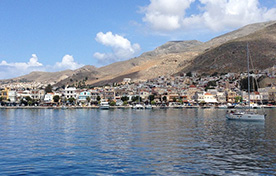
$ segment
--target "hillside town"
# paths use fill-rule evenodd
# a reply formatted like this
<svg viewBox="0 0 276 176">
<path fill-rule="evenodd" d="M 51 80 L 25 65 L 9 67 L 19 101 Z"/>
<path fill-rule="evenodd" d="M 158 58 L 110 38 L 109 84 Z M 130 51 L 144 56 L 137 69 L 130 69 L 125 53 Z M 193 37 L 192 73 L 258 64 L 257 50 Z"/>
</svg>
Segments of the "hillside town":
<svg viewBox="0 0 276 176">
<path fill-rule="evenodd" d="M 1 107 L 38 106 L 46 107 L 59 106 L 97 107 L 102 100 L 108 102 L 110 106 L 131 106 L 140 103 L 145 105 L 149 104 L 159 106 L 173 106 L 177 105 L 184 106 L 210 106 L 246 104 L 248 99 L 247 84 L 244 80 L 247 80 L 247 74 L 243 73 L 239 74 L 233 73 L 222 74 L 217 72 L 211 75 L 203 74 L 199 74 L 195 72 L 191 72 L 173 76 L 160 76 L 157 78 L 144 81 L 132 82 L 132 78 L 124 78 L 122 82 L 116 83 L 100 87 L 96 87 L 86 88 L 88 87 L 79 88 L 72 86 L 56 87 L 49 84 L 29 83 L 20 83 L 2 84 L 0 88 L 1 90 L 1 98 L 0 96 Z M 252 84 L 250 97 L 251 101 L 257 104 L 275 105 L 276 101 L 276 83 L 271 82 L 261 87 Z M 251 74 L 250 77 L 254 77 L 256 81 L 263 77 L 270 79 L 275 78 L 275 74 L 276 66 L 272 69 L 268 69 L 263 71 L 259 71 L 258 74 Z"/>
</svg>

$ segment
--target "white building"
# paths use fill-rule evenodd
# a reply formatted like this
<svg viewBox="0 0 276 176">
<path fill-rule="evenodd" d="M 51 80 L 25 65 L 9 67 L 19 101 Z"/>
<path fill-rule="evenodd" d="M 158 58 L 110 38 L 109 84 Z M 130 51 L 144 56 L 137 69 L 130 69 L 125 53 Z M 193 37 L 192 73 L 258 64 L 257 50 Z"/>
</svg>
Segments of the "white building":
<svg viewBox="0 0 276 176">
<path fill-rule="evenodd" d="M 215 97 L 215 96 L 208 92 L 206 93 L 204 93 L 204 102 L 207 103 L 217 103 L 217 101 Z"/>
<path fill-rule="evenodd" d="M 45 93 L 44 102 L 49 103 L 49 102 L 53 102 L 54 93 L 47 93 L 46 95 Z"/>
<path fill-rule="evenodd" d="M 65 90 L 64 94 L 67 99 L 69 98 L 73 98 L 77 99 L 77 97 L 76 88 L 74 87 L 66 87 Z"/>
<path fill-rule="evenodd" d="M 9 91 L 8 94 L 9 99 L 11 103 L 18 101 L 17 100 L 17 95 L 16 91 Z"/>
</svg>

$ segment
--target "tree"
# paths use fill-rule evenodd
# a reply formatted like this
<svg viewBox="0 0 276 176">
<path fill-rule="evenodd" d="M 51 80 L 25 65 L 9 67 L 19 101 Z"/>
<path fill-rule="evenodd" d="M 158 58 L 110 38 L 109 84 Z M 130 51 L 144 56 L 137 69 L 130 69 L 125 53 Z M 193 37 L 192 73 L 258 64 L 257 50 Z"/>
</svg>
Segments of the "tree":
<svg viewBox="0 0 276 176">
<path fill-rule="evenodd" d="M 216 82 L 217 81 L 210 81 L 207 83 L 207 87 L 215 87 L 217 85 Z"/>
<path fill-rule="evenodd" d="M 122 99 L 121 100 L 124 102 L 129 100 L 129 97 L 125 96 L 124 96 L 120 98 Z"/>
<path fill-rule="evenodd" d="M 86 97 L 86 100 L 89 104 L 91 100 L 91 98 L 90 97 Z"/>
<path fill-rule="evenodd" d="M 28 101 L 32 101 L 32 98 L 29 96 L 28 96 L 24 98 L 26 99 L 24 100 Z"/>
<path fill-rule="evenodd" d="M 150 102 L 154 100 L 155 98 L 155 96 L 153 95 L 149 95 L 148 100 L 149 98 Z"/>
<path fill-rule="evenodd" d="M 53 98 L 54 102 L 57 102 L 55 103 L 59 102 L 60 98 L 58 95 L 55 95 Z"/>
<path fill-rule="evenodd" d="M 175 101 L 177 100 L 174 96 L 173 101 L 173 102 L 177 102 Z"/>
<path fill-rule="evenodd" d="M 20 104 L 24 104 L 26 107 L 28 103 L 26 100 L 22 98 L 20 101 Z"/>
<path fill-rule="evenodd" d="M 109 106 L 115 106 L 116 104 L 116 102 L 115 101 L 111 101 L 109 104 L 111 105 Z"/>
<path fill-rule="evenodd" d="M 235 98 L 235 102 L 238 103 L 238 102 L 242 102 L 243 100 L 241 96 L 236 96 Z"/>
<path fill-rule="evenodd" d="M 206 90 L 211 89 L 215 87 L 216 85 L 216 81 L 209 81 L 207 84 L 206 88 L 205 86 L 205 91 L 208 91 Z"/>
<path fill-rule="evenodd" d="M 167 102 L 167 96 L 163 96 L 162 99 L 163 101 Z"/>
<path fill-rule="evenodd" d="M 192 73 L 191 72 L 187 72 L 189 73 L 186 73 L 187 78 L 188 77 L 192 77 Z"/>
<path fill-rule="evenodd" d="M 214 72 L 211 76 L 218 76 L 218 72 Z"/>
<path fill-rule="evenodd" d="M 70 102 L 71 105 L 75 100 L 75 98 L 71 97 L 67 100 Z"/>
<path fill-rule="evenodd" d="M 101 97 L 99 96 L 97 96 L 97 101 L 100 101 L 101 99 Z"/>
<path fill-rule="evenodd" d="M 137 101 L 139 101 L 139 98 L 141 103 L 142 99 L 142 98 L 138 96 L 133 96 L 131 100 L 134 102 Z"/>
<path fill-rule="evenodd" d="M 47 93 L 51 93 L 52 91 L 52 87 L 49 83 L 45 88 L 45 92 Z"/>
</svg>

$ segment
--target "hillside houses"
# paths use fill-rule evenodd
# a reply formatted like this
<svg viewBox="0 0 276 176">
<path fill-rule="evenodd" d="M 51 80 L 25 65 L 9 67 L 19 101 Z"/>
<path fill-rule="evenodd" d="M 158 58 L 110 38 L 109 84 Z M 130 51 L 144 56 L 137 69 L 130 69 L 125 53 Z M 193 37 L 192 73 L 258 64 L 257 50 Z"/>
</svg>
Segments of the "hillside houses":
<svg viewBox="0 0 276 176">
<path fill-rule="evenodd" d="M 19 104 L 28 99 L 29 104 L 32 100 L 42 104 L 46 103 L 87 105 L 96 104 L 101 100 L 119 102 L 122 104 L 123 97 L 127 97 L 127 103 L 131 104 L 136 97 L 140 96 L 143 102 L 150 102 L 148 97 L 153 96 L 154 98 L 154 102 L 158 104 L 164 103 L 175 102 L 194 104 L 202 103 L 211 104 L 237 103 L 242 102 L 246 102 L 248 99 L 248 93 L 240 90 L 240 80 L 244 78 L 244 74 L 239 74 L 229 73 L 224 75 L 200 76 L 193 74 L 195 76 L 161 76 L 157 78 L 133 83 L 130 78 L 124 79 L 123 83 L 118 83 L 113 86 L 94 87 L 89 89 L 85 88 L 79 89 L 75 87 L 64 87 L 64 89 L 60 87 L 53 88 L 52 92 L 45 92 L 45 86 L 43 87 L 38 83 L 39 87 L 27 88 L 18 88 L 14 86 L 6 87 L 1 89 L 1 105 L 12 103 Z M 273 86 L 268 87 L 260 88 L 258 92 L 255 91 L 251 93 L 250 99 L 255 102 L 276 103 L 276 88 Z M 258 74 L 253 76 L 260 77 L 263 75 Z"/>
</svg>

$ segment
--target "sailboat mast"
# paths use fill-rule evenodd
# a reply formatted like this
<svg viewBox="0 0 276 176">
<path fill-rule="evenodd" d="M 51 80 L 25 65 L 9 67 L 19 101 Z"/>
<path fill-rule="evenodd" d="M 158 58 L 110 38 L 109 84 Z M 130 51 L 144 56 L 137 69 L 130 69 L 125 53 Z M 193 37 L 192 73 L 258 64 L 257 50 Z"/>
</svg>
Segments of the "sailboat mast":
<svg viewBox="0 0 276 176">
<path fill-rule="evenodd" d="M 249 109 L 250 107 L 250 100 L 251 102 L 250 97 L 250 82 L 249 67 L 249 53 L 248 42 L 247 45 L 247 67 L 248 81 L 248 99 Z"/>
</svg>

